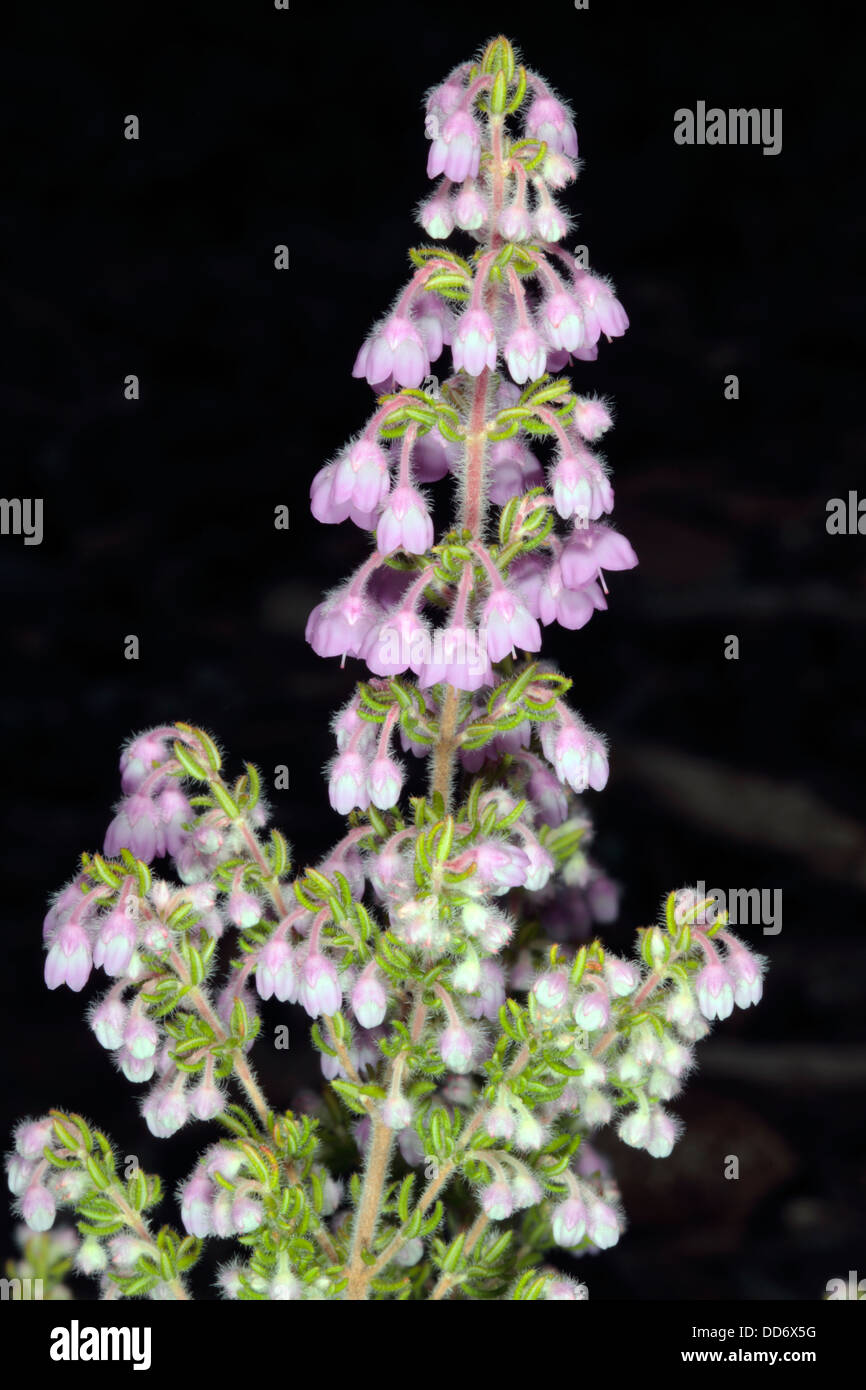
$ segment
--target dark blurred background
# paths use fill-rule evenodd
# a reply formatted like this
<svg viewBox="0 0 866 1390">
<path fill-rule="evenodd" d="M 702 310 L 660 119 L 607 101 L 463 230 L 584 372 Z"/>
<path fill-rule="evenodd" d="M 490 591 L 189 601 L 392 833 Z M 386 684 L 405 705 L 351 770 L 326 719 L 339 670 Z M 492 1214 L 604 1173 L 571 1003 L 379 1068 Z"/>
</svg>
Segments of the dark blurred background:
<svg viewBox="0 0 866 1390">
<path fill-rule="evenodd" d="M 0 536 L 4 677 L 1 686 L 4 1135 L 18 1117 L 58 1105 L 83 1111 L 172 1183 L 188 1170 L 203 1127 L 167 1147 L 147 1134 L 128 1086 L 81 1022 L 83 998 L 42 987 L 41 924 L 48 895 L 72 875 L 81 850 L 99 848 L 116 794 L 118 745 L 134 730 L 180 718 L 205 725 L 239 761 L 290 766 L 290 790 L 271 797 L 300 862 L 317 860 L 340 830 L 318 773 L 332 751 L 327 717 L 347 696 L 360 668 L 317 660 L 302 639 L 308 609 L 367 552 L 362 532 L 314 524 L 306 505 L 311 476 L 369 416 L 372 394 L 350 375 L 357 346 L 408 276 L 407 246 L 427 241 L 411 213 L 427 189 L 422 93 L 501 30 L 575 107 L 584 173 L 566 196 L 594 268 L 613 277 L 631 319 L 630 331 L 572 374 L 577 388 L 614 395 L 618 425 L 605 442 L 617 486 L 616 523 L 636 545 L 641 567 L 611 580 L 610 612 L 554 642 L 579 709 L 612 739 L 611 783 L 593 802 L 598 856 L 624 888 L 622 914 L 605 939 L 623 950 L 669 889 L 690 882 L 783 890 L 783 931 L 751 941 L 771 959 L 764 1003 L 723 1023 L 699 1049 L 700 1069 L 674 1107 L 687 1132 L 667 1162 L 613 1145 L 631 1229 L 616 1248 L 581 1267 L 593 1298 L 821 1298 L 827 1279 L 866 1269 L 866 1145 L 863 1134 L 866 835 L 856 762 L 864 727 L 858 663 L 866 602 L 864 538 L 826 533 L 826 501 L 865 486 L 862 414 L 854 411 L 863 368 L 860 60 L 845 10 L 828 4 L 688 5 L 441 3 L 431 6 L 230 5 L 208 0 L 161 15 L 143 7 L 23 7 L 0 60 L 5 108 L 2 293 L 5 322 L 3 496 L 44 498 L 44 543 Z M 783 109 L 783 150 L 675 145 L 673 112 L 697 104 Z M 309 1071 L 297 1053 L 260 1059 L 274 1100 L 287 1105 Z M 727 1154 L 740 1156 L 740 1181 L 723 1180 Z M 273 529 L 276 505 L 290 506 L 290 531 Z M 290 247 L 290 270 L 274 270 L 275 244 Z M 123 399 L 128 373 L 140 376 L 141 400 Z M 140 140 L 123 139 L 126 115 L 140 117 Z M 123 659 L 126 635 L 140 637 L 140 660 Z M 723 398 L 727 374 L 739 376 L 740 400 Z M 726 636 L 739 636 L 740 660 L 724 659 Z"/>
</svg>

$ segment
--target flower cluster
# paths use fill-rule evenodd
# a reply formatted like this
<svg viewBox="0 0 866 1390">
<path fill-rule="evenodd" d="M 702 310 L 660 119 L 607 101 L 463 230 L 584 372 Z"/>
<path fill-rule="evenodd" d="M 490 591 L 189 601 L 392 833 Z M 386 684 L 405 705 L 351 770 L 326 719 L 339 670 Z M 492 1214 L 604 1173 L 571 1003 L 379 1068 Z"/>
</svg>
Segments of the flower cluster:
<svg viewBox="0 0 866 1390">
<path fill-rule="evenodd" d="M 618 889 L 592 858 L 588 794 L 603 790 L 610 774 L 607 743 L 566 700 L 572 683 L 541 653 L 545 625 L 577 629 L 607 605 L 605 575 L 637 564 L 631 544 L 605 521 L 614 504 L 607 466 L 593 446 L 612 422 L 605 402 L 575 393 L 561 371 L 624 332 L 628 321 L 611 287 L 560 246 L 570 221 L 554 198 L 577 174 L 577 137 L 566 105 L 498 39 L 429 94 L 429 176 L 439 182 L 419 212 L 425 232 L 439 242 L 457 228 L 476 244 L 467 257 L 437 245 L 413 250 L 414 275 L 360 350 L 354 369 L 378 394 L 368 426 L 312 481 L 312 514 L 327 525 L 349 519 L 373 536 L 371 556 L 311 614 L 306 635 L 319 655 L 360 658 L 369 672 L 332 723 L 336 749 L 327 771 L 330 805 L 349 822 L 326 858 L 293 874 L 286 840 L 272 827 L 255 766 L 229 782 L 214 739 L 186 723 L 152 729 L 130 740 L 120 759 L 122 798 L 100 854 L 88 854 L 45 918 L 46 985 L 81 991 L 97 969 L 110 983 L 89 1007 L 90 1028 L 128 1080 L 147 1086 L 140 1109 L 153 1136 L 167 1137 L 196 1120 L 220 1126 L 178 1193 L 184 1235 L 151 1229 L 143 1213 L 159 1199 L 159 1182 L 135 1171 L 121 1182 L 110 1142 L 79 1117 L 56 1112 L 20 1127 L 7 1166 L 10 1187 L 29 1228 L 47 1232 L 62 1205 L 76 1211 L 85 1237 L 76 1267 L 99 1278 L 103 1296 L 190 1297 L 188 1274 L 209 1239 L 232 1240 L 237 1253 L 215 1273 L 221 1297 L 260 1300 L 416 1298 L 582 1299 L 588 1290 L 546 1262 L 555 1248 L 574 1256 L 614 1246 L 626 1222 L 614 1174 L 591 1140 L 603 1126 L 658 1158 L 670 1153 L 681 1126 L 668 1110 L 712 1021 L 759 1002 L 764 964 L 691 889 L 668 894 L 659 922 L 640 929 L 634 959 L 611 954 L 590 930 L 617 917 Z M 326 1095 L 299 1092 L 282 1110 L 266 1099 L 252 1066 L 253 1046 L 266 1047 L 265 1011 L 289 1002 L 307 1014 Z M 437 539 L 425 487 L 449 477 L 457 495 L 453 523 Z M 429 786 L 405 802 L 404 786 L 423 769 Z M 428 375 L 448 347 L 450 376 Z"/>
<path fill-rule="evenodd" d="M 444 175 L 419 216 L 428 235 L 441 241 L 457 226 L 478 244 L 471 258 L 433 245 L 412 252 L 416 272 L 360 349 L 353 372 L 374 387 L 378 404 L 363 430 L 312 480 L 312 514 L 327 525 L 349 519 L 375 536 L 375 551 L 351 578 L 326 597 L 310 616 L 306 637 L 320 656 L 358 657 L 379 677 L 413 671 L 422 690 L 444 683 L 469 692 L 494 683 L 493 666 L 517 652 L 541 649 L 541 626 L 556 622 L 574 631 L 606 606 L 604 572 L 631 568 L 638 562 L 630 543 L 602 519 L 613 510 L 613 492 L 604 458 L 593 447 L 612 424 L 609 406 L 592 396 L 576 396 L 559 372 L 572 361 L 594 361 L 600 340 L 624 334 L 629 322 L 609 283 L 589 272 L 560 243 L 569 223 L 553 196 L 576 177 L 576 135 L 566 108 L 537 74 L 512 71 L 505 85 L 475 65 L 465 63 L 429 95 L 430 177 Z M 450 475 L 458 480 L 463 505 L 453 530 L 435 546 L 432 516 L 422 487 Z M 499 509 L 498 544 L 491 544 L 482 521 L 488 503 Z M 451 375 L 428 378 L 447 346 Z M 518 139 L 507 134 L 506 116 L 524 111 Z M 555 535 L 557 519 L 570 528 Z"/>
</svg>

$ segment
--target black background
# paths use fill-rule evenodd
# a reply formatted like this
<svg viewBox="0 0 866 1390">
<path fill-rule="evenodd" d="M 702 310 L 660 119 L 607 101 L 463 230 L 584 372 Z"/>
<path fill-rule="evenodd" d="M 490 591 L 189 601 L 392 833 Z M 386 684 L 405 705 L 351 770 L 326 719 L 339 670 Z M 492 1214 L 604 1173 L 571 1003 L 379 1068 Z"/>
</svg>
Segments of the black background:
<svg viewBox="0 0 866 1390">
<path fill-rule="evenodd" d="M 82 998 L 43 989 L 40 927 L 47 896 L 73 873 L 80 850 L 99 847 L 117 794 L 116 751 L 131 731 L 179 718 L 209 727 L 234 760 L 290 766 L 291 790 L 273 794 L 276 817 L 303 862 L 318 859 L 340 830 L 318 773 L 332 751 L 327 722 L 361 670 L 316 659 L 302 639 L 308 609 L 367 553 L 360 531 L 314 524 L 306 504 L 311 476 L 368 417 L 372 395 L 349 375 L 358 345 L 408 276 L 407 246 L 428 240 L 411 215 L 427 188 L 422 93 L 501 30 L 575 108 L 584 172 L 566 196 L 594 268 L 612 276 L 632 321 L 629 333 L 573 372 L 576 388 L 613 394 L 618 425 L 605 442 L 617 485 L 616 523 L 636 545 L 641 567 L 613 579 L 610 611 L 576 634 L 548 632 L 584 715 L 612 739 L 612 780 L 594 805 L 598 855 L 625 889 L 621 919 L 604 936 L 621 950 L 670 888 L 692 882 L 783 890 L 783 932 L 754 942 L 771 960 L 764 1002 L 720 1025 L 699 1049 L 701 1069 L 675 1104 L 687 1133 L 666 1163 L 613 1144 L 631 1229 L 617 1247 L 580 1268 L 594 1298 L 821 1298 L 827 1279 L 866 1269 L 866 1148 L 863 1135 L 866 839 L 856 762 L 864 728 L 857 658 L 866 599 L 863 537 L 826 534 L 826 500 L 865 485 L 857 395 L 862 377 L 863 281 L 855 258 L 864 227 L 856 196 L 863 138 L 858 50 L 844 8 L 808 5 L 545 4 L 327 5 L 295 1 L 287 14 L 266 3 L 23 9 L 0 61 L 5 112 L 3 456 L 2 495 L 45 498 L 43 545 L 0 537 L 4 662 L 2 836 L 4 1135 L 17 1117 L 57 1105 L 80 1109 L 171 1182 L 189 1169 L 203 1126 L 166 1145 L 149 1137 L 126 1084 L 81 1022 Z M 697 104 L 783 108 L 783 151 L 675 145 L 673 111 Z M 271 1098 L 285 1106 L 314 1073 L 299 1052 L 260 1057 Z M 141 377 L 141 401 L 123 400 L 127 373 Z M 723 1180 L 724 1155 L 740 1156 L 740 1181 Z M 290 246 L 291 270 L 274 270 L 275 244 Z M 289 533 L 273 529 L 276 505 L 291 508 Z M 140 660 L 123 659 L 125 635 L 140 637 Z M 739 375 L 740 400 L 723 399 L 726 374 Z M 122 136 L 128 113 L 141 121 L 138 143 Z M 740 660 L 723 659 L 727 635 L 740 637 Z"/>
</svg>

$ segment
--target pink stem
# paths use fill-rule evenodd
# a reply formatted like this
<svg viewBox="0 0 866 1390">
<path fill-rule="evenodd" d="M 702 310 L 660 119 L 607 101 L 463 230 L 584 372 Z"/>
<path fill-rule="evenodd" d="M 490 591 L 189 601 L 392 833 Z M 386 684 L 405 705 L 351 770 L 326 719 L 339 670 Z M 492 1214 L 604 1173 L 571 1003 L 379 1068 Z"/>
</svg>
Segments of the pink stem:
<svg viewBox="0 0 866 1390">
<path fill-rule="evenodd" d="M 413 421 L 407 428 L 402 442 L 399 466 L 399 486 L 412 487 L 412 482 L 410 467 L 410 457 L 417 433 L 418 423 Z"/>
<path fill-rule="evenodd" d="M 394 703 L 389 710 L 383 722 L 382 730 L 379 739 L 377 751 L 377 757 L 382 758 L 387 757 L 391 734 L 399 716 L 400 709 L 398 704 Z"/>
</svg>

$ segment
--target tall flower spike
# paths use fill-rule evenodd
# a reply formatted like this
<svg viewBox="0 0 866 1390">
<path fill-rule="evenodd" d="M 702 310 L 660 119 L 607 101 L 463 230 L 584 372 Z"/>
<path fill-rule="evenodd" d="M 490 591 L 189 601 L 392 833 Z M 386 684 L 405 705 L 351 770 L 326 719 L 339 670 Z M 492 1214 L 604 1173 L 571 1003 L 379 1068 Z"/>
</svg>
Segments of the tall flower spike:
<svg viewBox="0 0 866 1390">
<path fill-rule="evenodd" d="M 332 810 L 348 819 L 330 853 L 293 877 L 285 838 L 271 825 L 255 767 L 230 780 L 213 739 L 183 722 L 138 734 L 121 757 L 122 798 L 100 854 L 87 854 L 44 918 L 45 983 L 77 992 L 101 969 L 108 987 L 86 1010 L 91 1031 L 128 1081 L 149 1086 L 140 1113 L 155 1139 L 220 1118 L 222 1138 L 205 1146 L 178 1196 L 183 1235 L 148 1223 L 160 1186 L 154 1174 L 119 1175 L 109 1140 L 79 1117 L 58 1111 L 19 1125 L 6 1169 L 16 1207 L 32 1232 L 46 1232 L 65 1205 L 88 1232 L 75 1265 L 100 1279 L 101 1296 L 188 1299 L 187 1271 L 211 1236 L 238 1242 L 216 1280 L 225 1297 L 282 1301 L 477 1297 L 577 1299 L 578 1287 L 543 1262 L 551 1249 L 600 1252 L 615 1244 L 626 1226 L 612 1169 L 586 1138 L 613 1124 L 624 1142 L 663 1160 L 682 1126 L 664 1106 L 680 1092 L 696 1043 L 716 1021 L 759 1002 L 766 962 L 715 921 L 694 888 L 669 894 L 659 923 L 641 929 L 634 960 L 608 954 L 592 930 L 616 918 L 620 891 L 593 859 L 589 802 L 609 779 L 608 748 L 566 698 L 572 685 L 545 654 L 543 626 L 577 629 L 608 607 L 606 577 L 638 563 L 630 543 L 603 519 L 614 505 L 605 461 L 589 448 L 612 424 L 608 406 L 554 373 L 595 360 L 600 340 L 619 337 L 628 321 L 608 281 L 586 271 L 560 243 L 570 215 L 555 200 L 577 174 L 578 139 L 567 104 L 499 37 L 428 94 L 429 178 L 419 220 L 433 242 L 412 250 L 412 275 L 358 352 L 354 369 L 376 392 L 368 421 L 311 482 L 311 512 L 324 525 L 351 521 L 370 534 L 370 555 L 310 613 L 306 638 L 320 657 L 359 661 L 364 678 L 332 721 L 335 749 L 325 773 Z M 290 1110 L 263 1093 L 249 1056 L 263 1027 L 260 1005 L 299 1004 L 332 1094 L 319 1106 L 303 1091 Z M 282 1077 L 303 1084 L 292 1047 Z M 460 249 L 443 244 L 457 226 Z"/>
</svg>

